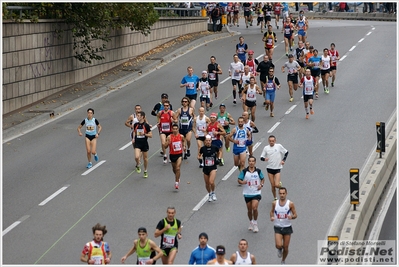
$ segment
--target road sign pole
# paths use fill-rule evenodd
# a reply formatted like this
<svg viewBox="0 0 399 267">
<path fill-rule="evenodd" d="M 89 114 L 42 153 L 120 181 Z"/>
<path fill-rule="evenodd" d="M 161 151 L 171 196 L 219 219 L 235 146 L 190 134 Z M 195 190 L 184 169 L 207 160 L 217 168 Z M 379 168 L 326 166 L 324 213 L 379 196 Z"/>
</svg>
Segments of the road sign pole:
<svg viewBox="0 0 399 267">
<path fill-rule="evenodd" d="M 380 158 L 382 158 L 382 152 L 385 152 L 385 123 L 383 122 L 376 122 L 377 141 L 377 145 L 376 152 L 380 154 Z"/>
<path fill-rule="evenodd" d="M 350 171 L 350 203 L 354 205 L 354 210 L 356 210 L 356 205 L 359 204 L 359 169 L 355 168 L 351 168 Z"/>
</svg>

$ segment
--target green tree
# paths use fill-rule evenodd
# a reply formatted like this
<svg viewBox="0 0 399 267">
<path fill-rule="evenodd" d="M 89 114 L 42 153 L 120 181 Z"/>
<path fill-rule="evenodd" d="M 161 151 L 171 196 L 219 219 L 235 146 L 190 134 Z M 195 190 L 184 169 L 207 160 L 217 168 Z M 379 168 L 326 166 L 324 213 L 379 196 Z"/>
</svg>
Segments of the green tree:
<svg viewBox="0 0 399 267">
<path fill-rule="evenodd" d="M 93 60 L 101 60 L 105 58 L 98 53 L 106 49 L 106 44 L 110 39 L 110 30 L 128 27 L 133 31 L 138 31 L 145 35 L 149 35 L 151 27 L 159 18 L 158 12 L 154 8 L 153 3 L 59 3 L 54 3 L 3 3 L 3 19 L 12 19 L 19 21 L 22 19 L 29 19 L 33 22 L 43 18 L 55 18 L 64 20 L 72 34 L 73 40 L 74 57 L 80 61 L 91 64 Z M 10 12 L 4 8 L 7 6 L 29 6 L 34 8 L 34 10 L 24 11 L 21 19 L 18 12 Z M 95 40 L 100 40 L 100 45 L 92 45 Z M 64 32 L 58 28 L 57 33 L 60 35 Z"/>
</svg>

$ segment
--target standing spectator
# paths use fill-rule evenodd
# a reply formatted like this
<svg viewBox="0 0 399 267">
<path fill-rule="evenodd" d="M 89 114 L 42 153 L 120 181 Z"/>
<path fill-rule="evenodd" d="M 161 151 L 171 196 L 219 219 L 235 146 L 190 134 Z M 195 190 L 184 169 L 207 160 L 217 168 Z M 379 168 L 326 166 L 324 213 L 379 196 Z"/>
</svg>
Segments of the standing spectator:
<svg viewBox="0 0 399 267">
<path fill-rule="evenodd" d="M 215 249 L 207 244 L 208 240 L 208 236 L 205 232 L 201 232 L 199 236 L 199 246 L 194 249 L 191 253 L 190 259 L 188 263 L 190 265 L 196 264 L 197 265 L 206 265 L 209 261 L 214 259 L 216 258 L 216 254 Z"/>
<path fill-rule="evenodd" d="M 213 26 L 213 32 L 216 32 L 217 30 L 217 25 L 216 25 L 218 20 L 220 21 L 222 13 L 222 11 L 218 3 L 214 9 L 213 9 L 211 14 Z"/>
<path fill-rule="evenodd" d="M 373 2 L 370 2 L 368 3 L 369 7 L 369 13 L 373 13 L 374 11 L 374 6 Z"/>
</svg>

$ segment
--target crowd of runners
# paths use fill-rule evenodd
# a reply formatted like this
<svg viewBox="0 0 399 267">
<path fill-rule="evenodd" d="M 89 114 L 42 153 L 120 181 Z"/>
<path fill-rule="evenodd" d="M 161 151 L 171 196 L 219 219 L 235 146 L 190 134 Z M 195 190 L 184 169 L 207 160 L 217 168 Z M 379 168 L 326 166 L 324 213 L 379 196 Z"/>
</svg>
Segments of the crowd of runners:
<svg viewBox="0 0 399 267">
<path fill-rule="evenodd" d="M 198 166 L 202 171 L 208 202 L 217 201 L 215 183 L 218 166 L 224 166 L 226 154 L 232 153 L 234 165 L 239 171 L 237 182 L 241 187 L 248 214 L 249 225 L 248 230 L 256 234 L 259 230 L 257 221 L 259 203 L 262 198 L 261 191 L 265 182 L 265 176 L 261 169 L 256 166 L 257 159 L 253 156 L 253 135 L 259 132 L 255 122 L 256 118 L 257 96 L 261 97 L 264 109 L 270 112 L 270 117 L 274 117 L 274 102 L 276 91 L 280 89 L 281 83 L 275 75 L 280 71 L 287 74 L 288 102 L 294 101 L 294 92 L 301 88 L 303 99 L 306 119 L 315 114 L 313 104 L 319 97 L 319 83 L 320 77 L 325 95 L 329 93 L 329 87 L 334 87 L 337 66 L 337 62 L 340 58 L 334 43 L 323 49 L 321 55 L 307 39 L 308 35 L 309 23 L 301 10 L 296 18 L 288 12 L 288 3 L 229 3 L 226 8 L 229 24 L 239 27 L 237 16 L 242 8 L 246 27 L 254 26 L 253 15 L 257 15 L 256 21 L 262 33 L 265 52 L 262 62 L 256 59 L 253 51 L 241 36 L 235 47 L 235 53 L 229 66 L 225 69 L 217 63 L 216 55 L 209 58 L 210 63 L 197 76 L 191 66 L 187 67 L 187 74 L 181 79 L 180 87 L 185 89 L 185 94 L 180 100 L 181 105 L 176 109 L 172 108 L 168 94 L 162 92 L 160 101 L 156 103 L 150 113 L 157 118 L 157 125 L 150 125 L 141 106 L 137 104 L 134 113 L 128 116 L 125 124 L 130 130 L 130 136 L 135 156 L 134 160 L 136 173 L 141 173 L 143 168 L 143 177 L 148 179 L 148 152 L 150 148 L 148 139 L 153 137 L 152 130 L 158 129 L 161 146 L 162 164 L 170 164 L 174 175 L 174 189 L 179 190 L 182 161 L 194 156 L 198 161 Z M 294 203 L 287 199 L 287 190 L 282 184 L 280 172 L 287 159 L 288 150 L 278 143 L 275 136 L 270 135 L 260 157 L 261 164 L 266 163 L 266 171 L 270 184 L 273 200 L 270 218 L 274 225 L 276 252 L 283 265 L 288 254 L 288 248 L 292 231 L 291 220 L 296 219 L 297 215 Z M 182 237 L 182 228 L 181 221 L 175 218 L 176 211 L 175 207 L 168 207 L 166 217 L 159 222 L 154 231 L 154 238 L 161 237 L 160 245 L 149 239 L 147 229 L 143 227 L 138 228 L 138 239 L 134 240 L 133 246 L 120 261 L 124 263 L 127 257 L 137 252 L 137 264 L 155 264 L 155 260 L 162 259 L 162 264 L 173 264 L 178 248 L 178 242 Z M 248 243 L 245 239 L 239 240 L 238 249 L 229 259 L 225 258 L 225 247 L 221 245 L 215 249 L 207 245 L 208 237 L 207 233 L 200 233 L 199 238 L 199 246 L 193 250 L 188 264 L 256 264 L 255 256 L 247 252 Z M 81 260 L 90 264 L 109 263 L 112 256 L 107 243 L 102 240 L 106 232 L 105 226 L 97 225 L 93 227 L 94 240 L 86 244 L 81 256 Z M 96 143 L 102 130 L 100 123 L 94 116 L 94 109 L 88 108 L 86 117 L 78 127 L 78 133 L 82 137 L 81 128 L 86 125 L 85 140 L 88 163 L 86 168 L 91 168 L 93 164 L 91 158 L 98 162 L 99 158 L 96 149 Z M 241 101 L 242 115 L 234 119 L 223 103 L 219 105 L 218 111 L 205 115 L 213 106 L 213 102 L 219 97 L 218 87 L 220 75 L 227 72 L 231 79 L 232 101 L 234 105 Z M 272 61 L 277 39 L 281 34 L 284 39 L 286 62 L 278 69 Z M 197 146 L 196 152 L 192 156 L 193 138 Z M 275 15 L 275 28 L 281 31 L 274 31 L 271 15 Z"/>
</svg>

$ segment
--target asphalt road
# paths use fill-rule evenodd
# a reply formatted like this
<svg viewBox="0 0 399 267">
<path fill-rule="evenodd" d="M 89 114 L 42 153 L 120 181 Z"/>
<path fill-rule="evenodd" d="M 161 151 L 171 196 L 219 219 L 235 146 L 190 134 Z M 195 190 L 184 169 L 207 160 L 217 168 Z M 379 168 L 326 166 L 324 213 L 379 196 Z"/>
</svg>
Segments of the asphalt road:
<svg viewBox="0 0 399 267">
<path fill-rule="evenodd" d="M 149 114 L 163 92 L 168 93 L 173 105 L 176 109 L 185 90 L 178 87 L 188 65 L 192 65 L 197 76 L 208 65 L 210 55 L 215 55 L 224 72 L 221 81 L 228 77 L 228 65 L 231 61 L 238 35 L 213 42 L 198 48 L 133 83 L 21 137 L 3 144 L 3 232 L 3 255 L 3 264 L 80 264 L 79 257 L 84 244 L 92 238 L 91 227 L 98 222 L 107 225 L 108 233 L 105 238 L 110 244 L 113 255 L 112 264 L 120 264 L 120 258 L 130 249 L 138 227 L 146 226 L 152 238 L 156 225 L 166 214 L 166 206 L 176 206 L 177 217 L 183 221 L 183 234 L 175 264 L 187 264 L 192 249 L 198 244 L 198 234 L 203 231 L 208 233 L 210 246 L 225 245 L 228 256 L 234 252 L 240 239 L 245 237 L 259 264 L 280 264 L 274 245 L 273 226 L 269 219 L 272 197 L 269 187 L 265 186 L 259 209 L 259 233 L 255 234 L 247 231 L 248 221 L 241 188 L 237 186 L 237 171 L 228 174 L 233 165 L 232 155 L 224 152 L 225 166 L 219 168 L 217 178 L 217 202 L 204 204 L 198 211 L 192 211 L 206 194 L 201 171 L 195 158 L 196 147 L 193 141 L 191 158 L 183 163 L 180 191 L 174 190 L 174 178 L 170 165 L 164 166 L 159 155 L 159 139 L 156 131 L 150 143 L 149 179 L 134 172 L 133 149 L 129 146 L 122 150 L 129 141 L 129 130 L 123 123 L 133 111 L 135 104 L 141 104 L 151 124 L 155 124 L 155 118 Z M 296 204 L 298 219 L 293 222 L 293 232 L 287 264 L 315 264 L 317 241 L 323 239 L 334 215 L 349 189 L 349 168 L 361 168 L 376 140 L 375 122 L 388 120 L 396 106 L 396 71 L 396 23 L 361 21 L 310 21 L 309 42 L 320 51 L 334 42 L 343 60 L 339 63 L 337 80 L 329 95 L 322 94 L 314 104 L 315 115 L 306 120 L 300 91 L 295 93 L 295 101 L 290 104 L 285 75 L 278 71 L 286 60 L 283 44 L 279 44 L 275 50 L 274 63 L 282 86 L 276 97 L 274 119 L 258 105 L 256 124 L 260 131 L 255 137 L 255 142 L 261 142 L 254 154 L 258 158 L 269 134 L 273 133 L 289 152 L 288 160 L 282 172 L 282 181 L 288 189 L 288 197 Z M 98 143 L 99 162 L 85 175 L 86 157 L 83 138 L 77 135 L 76 128 L 85 116 L 87 107 L 94 108 L 96 117 L 104 128 Z M 235 119 L 242 114 L 241 105 L 233 106 L 231 95 L 231 81 L 227 80 L 219 86 L 220 95 L 212 111 L 216 110 L 223 101 Z M 245 29 L 240 26 L 240 30 L 250 48 L 254 50 L 256 58 L 264 52 L 259 29 Z M 62 188 L 66 189 L 43 205 L 38 205 Z M 127 262 L 132 264 L 136 261 L 133 255 Z M 264 165 L 259 161 L 257 165 L 264 170 Z M 279 43 L 283 34 L 278 33 Z"/>
</svg>

